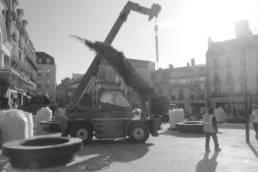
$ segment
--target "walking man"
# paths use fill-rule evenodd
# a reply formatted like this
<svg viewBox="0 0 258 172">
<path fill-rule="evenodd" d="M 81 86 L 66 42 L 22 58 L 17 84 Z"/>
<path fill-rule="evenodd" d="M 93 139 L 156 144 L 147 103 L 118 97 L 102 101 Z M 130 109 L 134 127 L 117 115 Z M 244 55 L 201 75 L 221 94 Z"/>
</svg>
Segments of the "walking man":
<svg viewBox="0 0 258 172">
<path fill-rule="evenodd" d="M 217 137 L 217 133 L 218 131 L 216 119 L 214 115 L 213 114 L 213 108 L 209 108 L 208 113 L 205 114 L 203 118 L 203 130 L 205 134 L 206 138 L 205 145 L 206 152 L 210 152 L 209 144 L 210 140 L 210 135 L 213 139 L 214 145 L 215 147 L 215 151 L 220 151 L 219 145 Z"/>
<path fill-rule="evenodd" d="M 255 136 L 258 141 L 258 106 L 256 105 L 254 105 L 253 110 L 252 112 L 250 121 L 254 122 L 253 123 L 253 127 L 255 131 L 256 135 Z"/>
</svg>

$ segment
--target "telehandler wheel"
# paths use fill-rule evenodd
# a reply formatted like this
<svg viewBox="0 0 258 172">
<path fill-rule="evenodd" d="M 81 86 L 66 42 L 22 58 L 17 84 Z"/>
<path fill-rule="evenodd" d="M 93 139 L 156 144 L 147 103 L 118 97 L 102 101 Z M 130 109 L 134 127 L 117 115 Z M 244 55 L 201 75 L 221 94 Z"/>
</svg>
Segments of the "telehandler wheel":
<svg viewBox="0 0 258 172">
<path fill-rule="evenodd" d="M 93 131 L 91 127 L 87 125 L 76 125 L 72 127 L 71 130 L 71 135 L 72 137 L 76 137 L 81 138 L 84 143 L 89 143 L 92 139 L 93 135 Z"/>
<path fill-rule="evenodd" d="M 131 142 L 136 143 L 143 143 L 148 139 L 149 135 L 149 131 L 147 126 L 145 125 L 147 124 L 141 123 L 135 123 L 131 125 L 128 132 L 129 138 Z"/>
</svg>

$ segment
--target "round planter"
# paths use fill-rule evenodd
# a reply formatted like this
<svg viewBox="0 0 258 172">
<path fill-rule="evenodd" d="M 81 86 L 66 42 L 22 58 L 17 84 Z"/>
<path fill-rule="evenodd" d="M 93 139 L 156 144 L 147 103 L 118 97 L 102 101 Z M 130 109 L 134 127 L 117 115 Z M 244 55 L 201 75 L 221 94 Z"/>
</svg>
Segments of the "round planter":
<svg viewBox="0 0 258 172">
<path fill-rule="evenodd" d="M 203 122 L 201 121 L 186 121 L 184 122 L 176 123 L 176 128 L 180 131 L 178 132 L 189 133 L 203 133 Z"/>
<path fill-rule="evenodd" d="M 63 165 L 69 162 L 73 159 L 74 153 L 78 152 L 82 148 L 82 143 L 81 139 L 77 138 L 55 137 L 39 137 L 35 138 L 26 140 L 16 141 L 9 142 L 3 145 L 2 150 L 2 155 L 9 157 L 10 162 L 12 166 L 16 168 L 29 169 L 47 168 L 56 166 Z"/>
</svg>

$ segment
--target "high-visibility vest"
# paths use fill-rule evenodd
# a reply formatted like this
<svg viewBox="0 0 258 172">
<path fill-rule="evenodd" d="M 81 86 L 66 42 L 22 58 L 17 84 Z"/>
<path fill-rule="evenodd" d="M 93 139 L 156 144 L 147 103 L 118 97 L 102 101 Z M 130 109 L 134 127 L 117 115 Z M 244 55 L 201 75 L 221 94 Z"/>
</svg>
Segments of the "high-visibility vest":
<svg viewBox="0 0 258 172">
<path fill-rule="evenodd" d="M 207 133 L 215 133 L 215 131 L 212 124 L 212 118 L 213 116 L 209 114 L 205 114 L 203 118 L 203 131 Z"/>
</svg>

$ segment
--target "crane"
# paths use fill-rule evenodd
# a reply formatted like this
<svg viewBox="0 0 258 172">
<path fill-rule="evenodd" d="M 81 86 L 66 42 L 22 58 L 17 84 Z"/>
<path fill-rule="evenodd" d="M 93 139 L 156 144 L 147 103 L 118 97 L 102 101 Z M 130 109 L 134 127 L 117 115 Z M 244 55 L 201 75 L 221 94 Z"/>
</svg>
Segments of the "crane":
<svg viewBox="0 0 258 172">
<path fill-rule="evenodd" d="M 126 5 L 124 7 L 119 16 L 115 22 L 109 33 L 104 41 L 104 43 L 110 45 L 113 41 L 119 30 L 123 24 L 126 20 L 131 11 L 134 11 L 142 14 L 147 15 L 149 20 L 153 19 L 153 17 L 157 17 L 161 9 L 161 6 L 157 4 L 152 4 L 151 8 L 147 8 L 138 4 L 134 2 L 128 1 Z M 74 105 L 80 105 L 80 102 L 85 93 L 89 93 L 94 82 L 96 77 L 95 76 L 98 70 L 98 65 L 102 58 L 97 52 L 97 54 L 82 79 L 78 87 L 75 91 L 73 97 L 73 101 Z M 85 41 L 79 37 L 75 36 L 77 38 L 83 42 Z"/>
<path fill-rule="evenodd" d="M 73 101 L 74 105 L 68 110 L 66 114 L 68 118 L 62 134 L 64 136 L 68 136 L 69 134 L 74 137 L 79 137 L 86 143 L 92 140 L 93 135 L 99 139 L 128 137 L 133 142 L 141 143 L 146 141 L 151 133 L 152 136 L 158 137 L 157 129 L 158 129 L 159 118 L 154 117 L 152 118 L 135 118 L 136 116 L 133 112 L 130 104 L 125 96 L 118 90 L 104 90 L 99 96 L 98 106 L 84 106 L 83 101 L 83 95 L 89 95 L 95 82 L 97 77 L 98 67 L 102 60 L 105 59 L 110 65 L 116 69 L 118 73 L 122 76 L 127 85 L 133 88 L 142 98 L 156 98 L 155 89 L 145 82 L 125 58 L 122 53 L 113 48 L 111 45 L 114 39 L 122 25 L 126 20 L 131 10 L 149 16 L 150 21 L 153 17 L 157 17 L 161 9 L 161 6 L 157 4 L 153 4 L 150 8 L 143 7 L 136 3 L 128 1 L 106 38 L 103 42 L 96 42 L 94 43 L 80 37 L 74 36 L 89 47 L 95 50 L 96 55 L 80 83 L 74 94 Z M 170 103 L 158 101 L 161 109 L 166 109 L 165 105 Z M 159 111 L 159 108 L 153 108 L 155 109 Z"/>
</svg>

